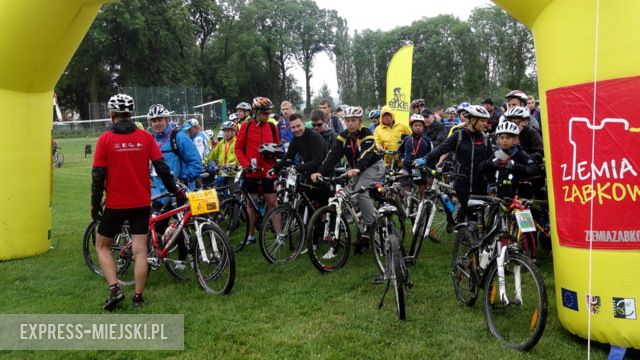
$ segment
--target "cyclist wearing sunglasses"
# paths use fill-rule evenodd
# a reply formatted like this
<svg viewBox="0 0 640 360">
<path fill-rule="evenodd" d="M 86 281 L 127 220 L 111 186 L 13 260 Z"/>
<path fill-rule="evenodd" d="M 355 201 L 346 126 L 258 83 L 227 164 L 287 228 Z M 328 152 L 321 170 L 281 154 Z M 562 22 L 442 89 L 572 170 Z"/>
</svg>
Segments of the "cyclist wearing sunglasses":
<svg viewBox="0 0 640 360">
<path fill-rule="evenodd" d="M 320 110 L 313 110 L 311 114 L 311 121 L 312 129 L 322 136 L 328 149 L 331 149 L 336 139 L 336 134 L 334 130 L 327 127 L 326 121 L 324 119 L 324 113 Z"/>
</svg>

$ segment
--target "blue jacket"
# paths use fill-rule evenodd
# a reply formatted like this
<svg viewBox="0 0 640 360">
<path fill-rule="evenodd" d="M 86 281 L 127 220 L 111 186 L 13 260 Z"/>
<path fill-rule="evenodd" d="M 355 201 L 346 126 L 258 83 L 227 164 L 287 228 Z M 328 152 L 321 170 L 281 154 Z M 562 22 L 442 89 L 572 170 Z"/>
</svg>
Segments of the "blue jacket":
<svg viewBox="0 0 640 360">
<path fill-rule="evenodd" d="M 294 136 L 291 130 L 288 121 L 284 118 L 282 118 L 278 121 L 277 126 L 279 130 L 280 140 L 281 145 L 282 144 L 286 144 L 290 143 L 293 139 Z"/>
<path fill-rule="evenodd" d="M 417 158 L 421 158 L 426 156 L 432 149 L 432 144 L 428 136 L 423 134 L 419 137 L 413 135 L 405 137 L 403 144 L 404 151 L 403 162 L 403 168 L 409 172 L 413 167 L 413 163 Z"/>
<path fill-rule="evenodd" d="M 172 126 L 168 126 L 166 130 L 160 134 L 154 133 L 153 135 L 174 177 L 189 183 L 189 188 L 193 190 L 194 186 L 193 182 L 200 177 L 202 166 L 200 156 L 195 146 L 189 136 L 184 132 L 176 128 L 175 130 Z M 152 196 L 158 195 L 167 191 L 159 177 L 152 170 Z M 180 157 L 172 151 L 170 135 L 171 130 L 177 131 L 176 142 Z"/>
</svg>

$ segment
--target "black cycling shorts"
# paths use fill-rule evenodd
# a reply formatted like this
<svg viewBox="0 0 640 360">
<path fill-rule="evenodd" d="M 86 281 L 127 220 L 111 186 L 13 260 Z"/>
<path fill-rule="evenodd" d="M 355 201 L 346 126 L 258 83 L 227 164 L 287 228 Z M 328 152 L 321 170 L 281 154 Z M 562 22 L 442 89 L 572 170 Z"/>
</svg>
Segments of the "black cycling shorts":
<svg viewBox="0 0 640 360">
<path fill-rule="evenodd" d="M 105 208 L 105 209 L 98 227 L 98 233 L 109 238 L 114 238 L 117 233 L 120 232 L 125 220 L 128 221 L 130 229 L 130 234 L 135 235 L 147 234 L 149 225 L 150 207 L 146 205 L 146 207 L 123 209 L 115 209 Z"/>
<path fill-rule="evenodd" d="M 275 179 L 255 178 L 257 179 L 251 178 L 244 178 L 243 181 L 243 188 L 247 193 L 252 194 L 271 194 L 276 192 Z"/>
</svg>

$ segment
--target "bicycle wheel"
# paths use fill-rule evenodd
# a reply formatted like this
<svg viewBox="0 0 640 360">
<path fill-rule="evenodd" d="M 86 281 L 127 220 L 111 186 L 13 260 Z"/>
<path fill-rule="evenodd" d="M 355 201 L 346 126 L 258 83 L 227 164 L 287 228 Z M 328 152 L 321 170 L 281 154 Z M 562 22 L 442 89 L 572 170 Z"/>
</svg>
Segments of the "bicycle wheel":
<svg viewBox="0 0 640 360">
<path fill-rule="evenodd" d="M 204 247 L 197 243 L 195 253 L 195 266 L 199 282 L 202 289 L 208 293 L 217 294 L 228 294 L 231 290 L 234 284 L 236 272 L 234 255 L 225 233 L 220 227 L 212 223 L 207 223 L 202 226 L 202 240 Z M 206 254 L 206 259 L 202 256 Z"/>
<path fill-rule="evenodd" d="M 194 278 L 196 274 L 193 249 L 197 240 L 196 234 L 192 231 L 187 231 L 183 229 L 182 234 L 177 238 L 175 243 L 167 254 L 163 261 L 167 271 L 175 280 L 183 281 Z M 188 234 L 188 238 L 184 237 Z"/>
<path fill-rule="evenodd" d="M 436 213 L 432 222 L 429 234 L 428 235 L 429 239 L 437 243 L 450 243 L 454 241 L 455 237 L 452 232 L 447 229 L 449 222 L 448 218 L 448 214 L 438 199 L 434 198 L 432 201 L 434 201 Z M 430 214 L 431 213 L 427 213 L 427 219 Z M 453 217 L 453 214 L 449 215 Z"/>
<path fill-rule="evenodd" d="M 309 238 L 308 249 L 309 256 L 312 263 L 320 272 L 332 272 L 344 266 L 348 258 L 349 254 L 351 239 L 347 222 L 343 215 L 339 220 L 334 205 L 329 205 L 319 208 L 310 219 L 307 229 L 307 233 Z M 338 237 L 335 233 L 335 227 L 336 221 L 339 221 L 338 232 Z"/>
<path fill-rule="evenodd" d="M 453 245 L 453 252 L 451 270 L 452 279 L 455 292 L 457 299 L 466 306 L 473 306 L 477 298 L 479 290 L 478 285 L 478 280 L 476 275 L 476 271 L 478 256 L 478 251 L 469 252 L 470 248 L 476 244 L 477 240 L 475 234 L 467 228 L 461 228 L 458 233 L 455 241 Z"/>
<path fill-rule="evenodd" d="M 302 218 L 296 211 L 288 205 L 281 205 L 267 212 L 261 226 L 259 240 L 260 249 L 263 255 L 268 262 L 274 264 L 284 264 L 289 262 L 295 260 L 302 250 L 305 239 L 305 230 Z M 280 220 L 280 231 L 276 233 L 273 221 L 278 216 Z"/>
<path fill-rule="evenodd" d="M 406 320 L 405 298 L 406 294 L 408 279 L 408 270 L 401 252 L 399 240 L 399 233 L 394 224 L 391 224 L 390 239 L 390 248 L 391 252 L 390 257 L 391 280 L 395 290 L 396 310 L 400 320 Z"/>
<path fill-rule="evenodd" d="M 131 245 L 131 240 L 128 232 L 128 228 L 123 228 L 114 238 L 111 247 L 111 252 L 113 260 L 116 266 L 116 272 L 120 285 L 134 285 L 134 267 L 132 266 L 133 260 Z M 102 276 L 104 275 L 100 267 L 95 249 L 95 245 L 98 226 L 99 222 L 93 221 L 87 227 L 83 236 L 82 247 L 84 260 L 91 271 L 96 274 Z"/>
<path fill-rule="evenodd" d="M 542 336 L 546 323 L 548 308 L 546 290 L 541 274 L 531 259 L 524 255 L 509 251 L 504 264 L 505 299 L 500 299 L 499 288 L 499 273 L 496 260 L 488 267 L 484 291 L 484 312 L 487 325 L 492 335 L 498 339 L 509 348 L 521 351 L 531 350 L 537 343 Z"/>
<path fill-rule="evenodd" d="M 415 251 L 417 246 L 419 252 L 426 228 L 426 224 L 430 213 L 431 204 L 425 203 L 424 207 L 414 223 L 412 230 L 415 228 L 415 231 L 412 231 L 412 240 L 411 247 L 409 250 L 409 255 L 417 254 Z M 438 240 L 434 242 L 439 242 Z"/>
<path fill-rule="evenodd" d="M 231 245 L 234 251 L 237 252 L 241 251 L 246 245 L 246 241 L 248 234 L 248 221 L 247 209 L 243 207 L 241 202 L 234 198 L 230 198 L 223 201 L 220 206 L 220 210 L 215 217 L 215 222 L 224 230 Z"/>
<path fill-rule="evenodd" d="M 375 263 L 377 267 L 381 274 L 385 274 L 389 273 L 390 269 L 388 269 L 388 261 L 385 252 L 385 242 L 381 232 L 380 219 L 378 219 L 375 224 L 375 229 L 372 230 L 371 236 L 372 246 L 374 255 Z"/>
<path fill-rule="evenodd" d="M 59 168 L 63 165 L 64 161 L 64 156 L 60 151 L 56 151 L 53 155 L 53 164 L 55 168 Z"/>
</svg>

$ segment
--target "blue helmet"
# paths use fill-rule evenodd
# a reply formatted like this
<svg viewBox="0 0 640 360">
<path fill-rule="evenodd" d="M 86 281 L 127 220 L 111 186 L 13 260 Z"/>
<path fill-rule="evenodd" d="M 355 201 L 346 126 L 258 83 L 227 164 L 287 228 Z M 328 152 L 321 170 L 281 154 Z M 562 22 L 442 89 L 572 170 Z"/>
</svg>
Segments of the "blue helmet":
<svg viewBox="0 0 640 360">
<path fill-rule="evenodd" d="M 369 119 L 378 118 L 381 116 L 380 110 L 378 109 L 374 109 L 369 112 Z"/>
</svg>

